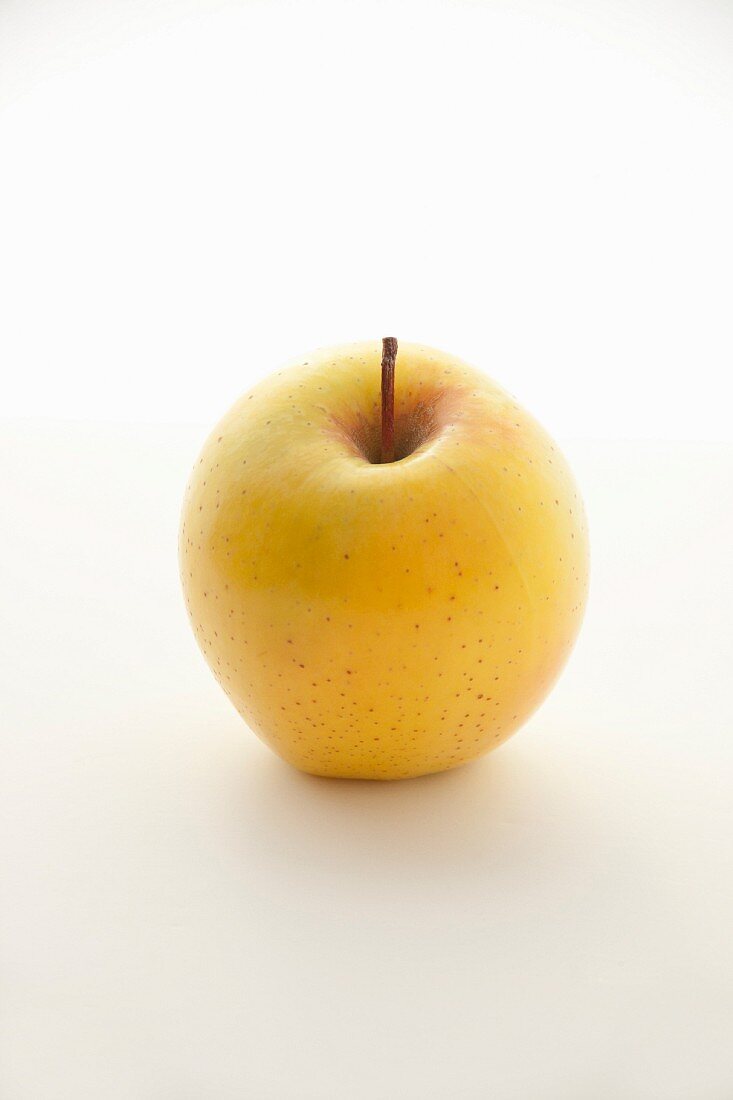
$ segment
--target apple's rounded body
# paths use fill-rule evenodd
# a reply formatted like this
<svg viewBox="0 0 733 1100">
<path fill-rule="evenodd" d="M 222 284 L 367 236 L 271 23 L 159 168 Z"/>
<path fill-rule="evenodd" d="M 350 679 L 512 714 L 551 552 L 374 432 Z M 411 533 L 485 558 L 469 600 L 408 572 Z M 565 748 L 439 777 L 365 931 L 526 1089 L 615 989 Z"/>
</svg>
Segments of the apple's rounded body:
<svg viewBox="0 0 733 1100">
<path fill-rule="evenodd" d="M 513 733 L 543 700 L 566 661 L 579 629 L 587 592 L 588 550 L 583 506 L 567 463 L 541 426 L 488 377 L 450 356 L 426 347 L 400 344 L 395 381 L 396 461 L 379 463 L 380 345 L 376 342 L 323 350 L 263 381 L 236 403 L 207 440 L 187 488 L 180 534 L 180 564 L 187 608 L 200 647 L 220 683 L 246 722 L 280 756 L 305 772 L 326 776 L 383 779 L 409 777 L 456 767 L 493 749 Z"/>
</svg>

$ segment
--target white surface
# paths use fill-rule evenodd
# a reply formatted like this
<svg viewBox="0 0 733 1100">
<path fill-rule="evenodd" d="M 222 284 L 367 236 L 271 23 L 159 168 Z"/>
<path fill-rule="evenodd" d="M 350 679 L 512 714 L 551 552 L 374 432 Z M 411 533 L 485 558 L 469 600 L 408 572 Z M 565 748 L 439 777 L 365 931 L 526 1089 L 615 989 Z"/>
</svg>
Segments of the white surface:
<svg viewBox="0 0 733 1100">
<path fill-rule="evenodd" d="M 589 506 L 594 557 L 592 599 L 578 649 L 556 691 L 527 727 L 493 756 L 453 774 L 389 785 L 315 780 L 292 771 L 255 740 L 227 703 L 194 646 L 177 586 L 176 531 L 181 491 L 202 436 L 201 429 L 7 425 L 0 436 L 2 618 L 1 939 L 3 1008 L 0 1090 L 4 1100 L 242 1100 L 529 1100 L 727 1100 L 733 1087 L 733 883 L 733 758 L 731 680 L 733 453 L 723 447 L 649 444 L 568 446 Z"/>
<path fill-rule="evenodd" d="M 722 438 L 729 430 L 729 404 L 715 399 L 733 360 L 733 201 L 733 21 L 730 0 L 45 0 L 4 0 L 0 5 L 0 266 L 2 415 L 214 422 L 247 385 L 315 346 L 388 334 L 443 348 L 487 369 L 559 436 Z"/>
</svg>

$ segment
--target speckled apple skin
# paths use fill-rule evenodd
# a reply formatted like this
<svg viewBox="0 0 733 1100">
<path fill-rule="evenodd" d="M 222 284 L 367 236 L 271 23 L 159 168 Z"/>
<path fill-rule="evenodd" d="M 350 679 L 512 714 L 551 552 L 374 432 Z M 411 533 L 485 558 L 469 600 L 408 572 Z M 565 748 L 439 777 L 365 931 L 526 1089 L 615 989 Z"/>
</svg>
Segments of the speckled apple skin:
<svg viewBox="0 0 733 1100">
<path fill-rule="evenodd" d="M 301 770 L 322 776 L 384 779 L 406 778 L 457 767 L 497 747 L 522 725 L 546 696 L 568 657 L 581 623 L 588 583 L 588 545 L 583 506 L 567 463 L 542 427 L 486 375 L 446 354 L 423 346 L 400 344 L 395 389 L 396 431 L 402 451 L 424 436 L 414 452 L 390 464 L 375 464 L 364 456 L 378 447 L 381 346 L 377 341 L 322 350 L 263 381 L 236 403 L 208 438 L 187 487 L 180 531 L 180 563 L 186 604 L 198 643 L 217 679 L 247 724 L 280 756 Z"/>
</svg>

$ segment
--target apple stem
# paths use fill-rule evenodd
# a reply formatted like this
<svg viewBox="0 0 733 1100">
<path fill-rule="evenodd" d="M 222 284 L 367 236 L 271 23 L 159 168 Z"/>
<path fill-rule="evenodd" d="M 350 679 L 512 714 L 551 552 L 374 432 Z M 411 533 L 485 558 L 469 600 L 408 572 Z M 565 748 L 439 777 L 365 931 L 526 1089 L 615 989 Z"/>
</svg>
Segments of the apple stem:
<svg viewBox="0 0 733 1100">
<path fill-rule="evenodd" d="M 382 341 L 381 382 L 381 463 L 389 463 L 394 461 L 394 381 L 395 367 L 398 345 L 397 339 L 393 337 L 385 337 Z"/>
</svg>

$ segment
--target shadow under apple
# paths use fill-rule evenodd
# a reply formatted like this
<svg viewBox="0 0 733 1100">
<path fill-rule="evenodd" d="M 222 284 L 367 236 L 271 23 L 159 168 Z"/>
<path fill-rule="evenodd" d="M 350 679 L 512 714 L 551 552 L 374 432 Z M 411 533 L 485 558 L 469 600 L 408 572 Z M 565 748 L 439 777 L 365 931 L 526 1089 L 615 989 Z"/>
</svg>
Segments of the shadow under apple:
<svg viewBox="0 0 733 1100">
<path fill-rule="evenodd" d="M 577 761 L 553 754 L 550 735 L 541 739 L 524 734 L 523 741 L 513 742 L 480 760 L 451 771 L 415 779 L 387 783 L 317 778 L 297 771 L 258 745 L 220 773 L 221 824 L 226 834 L 226 847 L 242 867 L 255 865 L 274 879 L 298 880 L 311 888 L 322 888 L 323 880 L 349 882 L 368 891 L 375 880 L 423 883 L 439 889 L 457 878 L 490 878 L 496 884 L 558 872 L 564 863 L 573 863 L 573 850 L 587 852 L 589 835 L 597 826 L 597 813 L 585 790 Z"/>
</svg>

